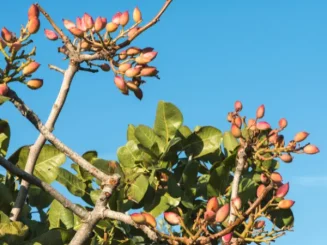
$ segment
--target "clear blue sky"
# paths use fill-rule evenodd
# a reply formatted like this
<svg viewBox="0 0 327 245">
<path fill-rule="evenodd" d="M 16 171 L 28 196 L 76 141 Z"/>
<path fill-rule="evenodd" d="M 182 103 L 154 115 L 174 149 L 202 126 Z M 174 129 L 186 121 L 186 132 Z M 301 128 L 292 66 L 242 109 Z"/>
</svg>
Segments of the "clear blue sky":
<svg viewBox="0 0 327 245">
<path fill-rule="evenodd" d="M 197 125 L 213 125 L 224 131 L 228 129 L 226 113 L 233 109 L 234 100 L 241 100 L 245 107 L 244 112 L 250 117 L 254 116 L 256 108 L 261 104 L 266 104 L 266 119 L 275 126 L 281 117 L 286 117 L 290 123 L 285 134 L 289 140 L 299 131 L 310 131 L 309 141 L 319 146 L 321 153 L 313 156 L 299 155 L 292 164 L 282 164 L 281 171 L 285 181 L 290 181 L 291 189 L 288 197 L 297 201 L 294 207 L 295 219 L 295 231 L 278 240 L 277 244 L 283 245 L 294 244 L 321 244 L 325 242 L 325 221 L 327 217 L 325 210 L 327 183 L 326 126 L 327 58 L 327 2 L 322 0 L 230 1 L 207 0 L 201 1 L 190 1 L 174 1 L 159 23 L 139 38 L 135 44 L 142 47 L 153 46 L 159 53 L 154 63 L 160 70 L 161 80 L 149 80 L 144 87 L 144 98 L 142 102 L 134 98 L 121 95 L 114 86 L 112 73 L 89 74 L 81 72 L 76 76 L 67 103 L 55 128 L 55 134 L 68 145 L 80 153 L 96 148 L 102 158 L 115 158 L 116 149 L 126 143 L 126 131 L 128 123 L 153 125 L 157 101 L 163 100 L 175 103 L 184 114 L 185 123 L 192 128 Z M 60 85 L 62 76 L 46 67 L 50 63 L 64 68 L 66 65 L 56 51 L 58 43 L 45 42 L 41 33 L 35 39 L 38 49 L 36 60 L 43 64 L 36 75 L 44 78 L 44 87 L 38 91 L 31 91 L 19 84 L 13 87 L 34 111 L 45 121 Z M 58 23 L 63 18 L 75 20 L 77 15 L 82 15 L 86 10 L 93 16 L 101 15 L 110 18 L 117 11 L 132 10 L 137 5 L 142 10 L 145 22 L 154 16 L 165 0 L 77 1 L 40 1 Z M 32 144 L 38 135 L 35 129 L 9 103 L 0 108 L 0 117 L 9 120 L 12 130 L 10 152 L 25 144 Z M 3 2 L 0 18 L 1 25 L 17 31 L 18 26 L 26 21 L 27 10 L 32 1 L 22 1 L 14 7 L 9 1 Z M 42 18 L 42 29 L 50 26 Z"/>
</svg>

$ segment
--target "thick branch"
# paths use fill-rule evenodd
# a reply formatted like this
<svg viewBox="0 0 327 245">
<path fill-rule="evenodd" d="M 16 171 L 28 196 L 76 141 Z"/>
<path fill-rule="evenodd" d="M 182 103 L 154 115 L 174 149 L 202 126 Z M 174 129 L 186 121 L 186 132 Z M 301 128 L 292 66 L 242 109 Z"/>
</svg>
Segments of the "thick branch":
<svg viewBox="0 0 327 245">
<path fill-rule="evenodd" d="M 111 176 L 110 177 L 110 181 L 104 185 L 101 193 L 97 201 L 93 210 L 90 214 L 88 219 L 84 221 L 82 225 L 76 233 L 70 243 L 70 245 L 80 245 L 85 244 L 85 243 L 90 237 L 95 226 L 99 221 L 105 217 L 104 214 L 107 205 L 110 197 L 113 191 L 116 187 L 119 181 L 121 175 L 115 174 Z"/>
<path fill-rule="evenodd" d="M 71 159 L 88 172 L 95 177 L 100 180 L 104 182 L 108 181 L 109 176 L 91 164 L 83 158 L 77 153 L 67 146 L 53 135 L 48 128 L 44 126 L 37 115 L 29 108 L 26 105 L 17 95 L 14 91 L 10 90 L 7 95 L 10 99 L 10 100 L 23 116 L 27 118 L 44 137 L 49 141 L 59 150 L 65 154 Z"/>
<path fill-rule="evenodd" d="M 57 120 L 66 100 L 70 87 L 72 80 L 78 69 L 78 67 L 74 64 L 70 64 L 66 71 L 64 73 L 63 82 L 56 100 L 53 106 L 45 126 L 52 131 L 53 128 Z M 30 149 L 27 161 L 25 167 L 25 172 L 32 174 L 38 157 L 40 153 L 42 148 L 46 141 L 45 137 L 41 134 L 40 134 L 34 144 Z M 23 207 L 28 191 L 29 183 L 23 180 L 21 184 L 20 189 L 18 193 L 14 207 L 11 212 L 11 217 L 9 218 L 15 222 L 18 218 L 22 207 Z"/>
<path fill-rule="evenodd" d="M 238 192 L 239 184 L 241 177 L 242 172 L 246 163 L 246 151 L 245 153 L 246 146 L 242 146 L 239 150 L 237 155 L 236 162 L 236 167 L 233 179 L 232 187 L 230 211 L 230 215 L 229 222 L 230 223 L 234 222 L 236 217 L 236 211 L 232 202 L 237 196 L 238 198 Z"/>
<path fill-rule="evenodd" d="M 88 217 L 89 213 L 78 205 L 74 204 L 69 200 L 66 198 L 50 185 L 42 181 L 36 177 L 20 169 L 10 162 L 4 158 L 0 156 L 0 165 L 2 166 L 8 171 L 14 175 L 19 177 L 32 184 L 39 187 L 50 194 L 53 197 L 65 207 L 72 211 L 74 213 L 81 218 L 84 219 Z"/>
</svg>

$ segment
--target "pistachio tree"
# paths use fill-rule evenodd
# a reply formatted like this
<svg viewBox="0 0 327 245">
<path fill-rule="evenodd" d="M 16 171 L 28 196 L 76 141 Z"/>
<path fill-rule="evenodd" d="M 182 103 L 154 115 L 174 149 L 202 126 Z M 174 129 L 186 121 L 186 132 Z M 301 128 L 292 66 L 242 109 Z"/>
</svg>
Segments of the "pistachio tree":
<svg viewBox="0 0 327 245">
<path fill-rule="evenodd" d="M 309 134 L 303 131 L 295 135 L 293 139 L 284 139 L 283 132 L 288 125 L 286 118 L 276 119 L 276 123 L 264 121 L 265 109 L 264 104 L 258 107 L 252 119 L 247 119 L 242 113 L 243 104 L 237 100 L 232 110 L 226 114 L 231 126 L 229 131 L 223 132 L 216 126 L 198 126 L 192 130 L 184 122 L 182 112 L 172 103 L 159 101 L 153 125 L 128 125 L 126 144 L 117 149 L 117 160 L 104 159 L 93 150 L 79 154 L 64 143 L 52 131 L 68 96 L 71 84 L 77 72 L 112 72 L 114 76 L 112 80 L 120 93 L 142 99 L 145 79 L 158 78 L 158 69 L 150 64 L 158 54 L 152 47 L 133 47 L 133 40 L 155 25 L 173 1 L 163 0 L 163 6 L 151 21 L 143 23 L 141 9 L 135 8 L 131 16 L 129 12 L 118 12 L 109 20 L 105 16 L 93 17 L 86 13 L 75 22 L 65 19 L 59 24 L 37 3 L 28 8 L 27 23 L 16 33 L 4 27 L 1 31 L 0 49 L 6 65 L 0 69 L 0 104 L 11 103 L 40 134 L 33 145 L 20 147 L 10 155 L 6 155 L 10 144 L 10 122 L 0 119 L 0 165 L 7 170 L 6 175 L 0 175 L 0 240 L 2 244 L 184 244 L 268 244 L 292 230 L 294 222 L 292 207 L 296 202 L 287 198 L 290 185 L 278 171 L 280 164 L 290 164 L 297 154 L 315 154 L 319 152 L 317 146 L 304 142 Z M 42 122 L 38 116 L 23 100 L 24 95 L 17 94 L 11 87 L 13 82 L 25 84 L 27 89 L 41 89 L 46 79 L 33 77 L 40 65 L 36 60 L 36 47 L 31 47 L 33 35 L 40 35 L 41 20 L 49 22 L 53 29 L 44 29 L 45 40 L 60 42 L 58 52 L 70 61 L 67 68 L 49 64 L 49 68 L 63 75 L 62 85 L 46 122 Z M 52 186 L 56 181 L 84 202 L 74 203 Z M 40 214 L 40 220 L 32 219 L 32 208 Z M 70 169 L 63 168 L 63 163 L 70 161 Z"/>
</svg>

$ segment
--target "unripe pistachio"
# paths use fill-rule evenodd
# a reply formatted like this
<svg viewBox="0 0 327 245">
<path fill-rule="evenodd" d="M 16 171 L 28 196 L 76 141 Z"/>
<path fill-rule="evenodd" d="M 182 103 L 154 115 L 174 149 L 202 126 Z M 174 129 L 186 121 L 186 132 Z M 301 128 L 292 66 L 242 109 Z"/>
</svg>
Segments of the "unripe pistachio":
<svg viewBox="0 0 327 245">
<path fill-rule="evenodd" d="M 133 13 L 133 18 L 134 22 L 138 22 L 142 20 L 142 16 L 141 12 L 138 7 L 135 7 Z"/>
<path fill-rule="evenodd" d="M 152 215 L 148 213 L 142 212 L 142 214 L 145 218 L 145 222 L 149 225 L 154 228 L 156 228 L 157 225 L 156 220 Z"/>
<path fill-rule="evenodd" d="M 146 221 L 145 215 L 144 217 L 142 214 L 138 213 L 134 213 L 130 215 L 131 218 L 135 223 L 140 224 L 144 224 Z"/>
<path fill-rule="evenodd" d="M 89 14 L 85 13 L 83 16 L 83 18 L 85 25 L 86 29 L 89 30 L 93 28 L 94 27 L 94 23 L 93 19 Z"/>
<path fill-rule="evenodd" d="M 156 67 L 145 67 L 141 69 L 141 71 L 140 75 L 143 76 L 154 76 L 158 74 L 158 69 L 157 71 Z"/>
<path fill-rule="evenodd" d="M 262 121 L 261 122 L 257 122 L 256 127 L 257 129 L 262 130 L 267 130 L 271 128 L 270 124 L 266 122 Z"/>
<path fill-rule="evenodd" d="M 286 163 L 291 163 L 293 159 L 293 157 L 289 154 L 281 154 L 283 155 L 279 156 L 280 159 Z"/>
<path fill-rule="evenodd" d="M 114 81 L 115 84 L 120 91 L 124 94 L 128 94 L 128 89 L 126 84 L 122 77 L 118 76 L 115 76 Z"/>
<path fill-rule="evenodd" d="M 103 71 L 107 72 L 110 71 L 110 67 L 109 64 L 105 63 L 103 64 L 101 64 L 100 67 Z"/>
<path fill-rule="evenodd" d="M 264 117 L 265 111 L 265 107 L 266 106 L 262 105 L 258 107 L 256 114 L 256 118 L 259 119 Z"/>
<path fill-rule="evenodd" d="M 45 36 L 50 40 L 54 41 L 58 39 L 58 37 L 57 33 L 51 30 L 45 29 L 44 30 Z"/>
<path fill-rule="evenodd" d="M 233 232 L 229 232 L 231 233 L 227 233 L 227 234 L 222 236 L 222 240 L 224 244 L 230 244 L 230 240 L 231 241 L 233 236 Z"/>
<path fill-rule="evenodd" d="M 84 37 L 84 32 L 78 28 L 76 27 L 71 27 L 69 30 L 73 35 L 77 37 L 82 38 Z"/>
<path fill-rule="evenodd" d="M 122 13 L 120 17 L 120 25 L 124 26 L 123 27 L 128 24 L 129 19 L 129 15 L 128 11 L 126 11 Z"/>
<path fill-rule="evenodd" d="M 286 128 L 288 123 L 286 119 L 284 118 L 283 118 L 279 120 L 279 125 L 280 129 L 282 129 Z"/>
<path fill-rule="evenodd" d="M 129 77 L 133 77 L 138 75 L 140 73 L 141 69 L 139 68 L 132 67 L 125 71 L 125 76 Z"/>
<path fill-rule="evenodd" d="M 269 139 L 268 137 L 269 143 L 276 144 L 278 139 L 278 135 L 277 131 L 273 130 L 269 133 Z"/>
<path fill-rule="evenodd" d="M 150 51 L 150 52 L 141 53 L 141 56 L 145 58 L 145 59 L 149 59 L 151 61 L 155 59 L 158 53 L 159 52 L 154 51 Z"/>
<path fill-rule="evenodd" d="M 273 182 L 277 183 L 281 183 L 283 180 L 282 176 L 277 172 L 273 172 L 270 177 Z"/>
<path fill-rule="evenodd" d="M 43 85 L 43 79 L 33 79 L 29 80 L 26 84 L 30 89 L 35 90 L 41 88 Z"/>
<path fill-rule="evenodd" d="M 127 82 L 126 84 L 129 90 L 133 91 L 134 92 L 140 89 L 139 88 L 134 82 Z"/>
<path fill-rule="evenodd" d="M 237 127 L 241 128 L 242 126 L 242 119 L 238 116 L 237 115 L 234 119 L 234 123 Z"/>
<path fill-rule="evenodd" d="M 135 61 L 139 64 L 144 65 L 150 62 L 151 60 L 146 58 L 142 56 L 139 56 L 135 58 Z"/>
<path fill-rule="evenodd" d="M 127 35 L 128 35 L 128 38 L 130 38 L 134 36 L 136 32 L 140 29 L 139 27 L 135 27 L 133 28 L 129 31 Z"/>
<path fill-rule="evenodd" d="M 282 185 L 277 189 L 276 194 L 275 196 L 279 198 L 282 198 L 286 196 L 289 190 L 289 183 L 287 183 Z"/>
<path fill-rule="evenodd" d="M 76 27 L 75 23 L 69 20 L 63 19 L 63 23 L 66 29 L 68 29 L 68 30 L 74 27 Z"/>
<path fill-rule="evenodd" d="M 262 185 L 259 185 L 257 189 L 257 194 L 256 192 L 258 198 L 259 197 L 263 194 L 263 193 L 265 189 L 265 185 L 261 184 Z"/>
<path fill-rule="evenodd" d="M 304 132 L 300 132 L 296 134 L 293 140 L 296 142 L 300 142 L 304 140 L 308 137 L 309 133 L 302 131 Z"/>
<path fill-rule="evenodd" d="M 305 152 L 303 153 L 310 154 L 316 154 L 320 152 L 319 148 L 314 145 L 310 144 L 310 145 L 305 146 L 303 150 Z"/>
<path fill-rule="evenodd" d="M 126 50 L 125 50 L 121 51 L 121 53 L 119 55 L 119 59 L 123 60 L 127 58 L 127 54 Z"/>
<path fill-rule="evenodd" d="M 128 63 L 122 63 L 124 64 L 120 64 L 118 69 L 119 71 L 124 73 L 125 72 L 132 67 L 132 65 Z"/>
<path fill-rule="evenodd" d="M 105 28 L 107 23 L 107 18 L 103 17 L 101 17 L 101 21 L 102 21 L 103 28 Z"/>
<path fill-rule="evenodd" d="M 9 89 L 6 83 L 2 83 L 1 85 L 0 83 L 0 96 L 4 96 L 8 93 Z"/>
<path fill-rule="evenodd" d="M 264 227 L 265 225 L 265 221 L 261 220 L 259 220 L 254 223 L 254 228 L 256 229 L 260 229 Z"/>
<path fill-rule="evenodd" d="M 236 101 L 234 105 L 234 108 L 236 112 L 240 112 L 242 109 L 242 103 L 240 101 Z"/>
<path fill-rule="evenodd" d="M 137 47 L 131 47 L 129 48 L 128 48 L 126 52 L 128 56 L 129 55 L 136 55 L 140 53 L 141 51 L 142 50 Z"/>
<path fill-rule="evenodd" d="M 21 49 L 22 45 L 21 43 L 17 41 L 18 42 L 13 43 L 10 48 L 10 52 L 12 52 L 14 49 L 16 52 L 19 51 Z"/>
<path fill-rule="evenodd" d="M 109 22 L 106 26 L 106 31 L 110 33 L 113 32 L 115 32 L 118 28 L 119 25 L 116 24 L 112 22 Z"/>
<path fill-rule="evenodd" d="M 81 49 L 85 50 L 89 50 L 91 48 L 91 44 L 84 40 L 81 40 Z"/>
<path fill-rule="evenodd" d="M 120 25 L 120 18 L 122 14 L 121 12 L 117 12 L 112 18 L 112 22 L 118 25 Z"/>
<path fill-rule="evenodd" d="M 34 34 L 37 33 L 40 27 L 40 20 L 36 17 L 32 18 L 31 18 L 28 23 L 27 25 L 27 29 L 30 34 Z"/>
<path fill-rule="evenodd" d="M 23 68 L 22 73 L 24 75 L 29 75 L 33 73 L 39 68 L 40 64 L 34 61 L 30 63 L 25 67 Z"/>
<path fill-rule="evenodd" d="M 224 221 L 228 216 L 230 211 L 230 206 L 228 203 L 224 205 L 217 211 L 216 216 L 216 222 L 220 223 Z"/>
<path fill-rule="evenodd" d="M 288 209 L 292 207 L 294 205 L 295 201 L 291 200 L 282 200 L 278 203 L 278 207 L 281 209 Z"/>
<path fill-rule="evenodd" d="M 134 95 L 140 100 L 142 100 L 143 96 L 143 92 L 139 87 L 138 89 L 134 91 Z"/>
<path fill-rule="evenodd" d="M 171 225 L 176 225 L 180 224 L 180 216 L 173 212 L 165 212 L 164 214 L 164 218 L 168 224 L 169 223 Z"/>
<path fill-rule="evenodd" d="M 232 124 L 231 128 L 231 132 L 234 137 L 236 138 L 240 138 L 242 135 L 241 129 L 237 126 L 234 124 Z"/>
<path fill-rule="evenodd" d="M 240 198 L 241 197 L 237 197 L 233 199 L 232 198 L 232 202 L 238 211 L 239 210 L 240 210 L 242 206 L 242 202 Z"/>
<path fill-rule="evenodd" d="M 32 4 L 29 9 L 28 12 L 28 18 L 29 20 L 36 17 L 37 19 L 39 16 L 39 11 L 38 7 L 34 4 Z"/>
<path fill-rule="evenodd" d="M 1 31 L 1 35 L 3 39 L 7 42 L 11 42 L 13 38 L 13 36 L 12 32 L 10 32 L 7 28 L 3 27 Z"/>
<path fill-rule="evenodd" d="M 213 197 L 209 199 L 206 206 L 206 210 L 209 211 L 209 210 L 215 212 L 217 212 L 219 207 L 219 206 L 218 202 L 217 197 Z"/>
<path fill-rule="evenodd" d="M 206 210 L 208 211 L 205 211 L 204 215 L 204 219 L 209 222 L 213 222 L 215 219 L 216 213 L 211 210 Z"/>
</svg>

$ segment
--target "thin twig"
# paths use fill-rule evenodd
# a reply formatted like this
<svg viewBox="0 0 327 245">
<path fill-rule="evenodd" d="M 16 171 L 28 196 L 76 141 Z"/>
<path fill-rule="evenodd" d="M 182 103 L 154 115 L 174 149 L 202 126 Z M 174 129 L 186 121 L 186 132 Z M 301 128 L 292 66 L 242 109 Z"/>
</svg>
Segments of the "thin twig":
<svg viewBox="0 0 327 245">
<path fill-rule="evenodd" d="M 53 70 L 54 70 L 63 74 L 65 73 L 65 70 L 62 69 L 56 66 L 49 64 L 48 67 Z"/>
</svg>

